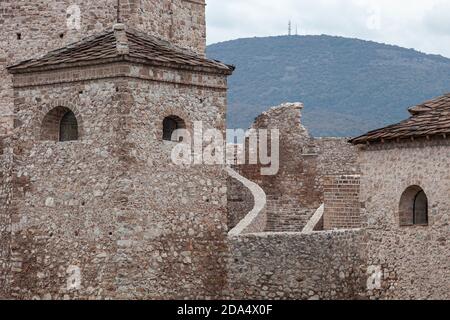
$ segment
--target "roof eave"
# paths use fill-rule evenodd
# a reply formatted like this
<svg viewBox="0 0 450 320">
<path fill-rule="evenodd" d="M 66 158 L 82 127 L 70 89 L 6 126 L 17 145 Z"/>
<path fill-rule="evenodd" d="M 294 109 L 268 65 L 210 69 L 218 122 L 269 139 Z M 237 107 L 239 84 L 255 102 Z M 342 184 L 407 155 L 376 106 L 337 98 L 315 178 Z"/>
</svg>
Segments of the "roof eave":
<svg viewBox="0 0 450 320">
<path fill-rule="evenodd" d="M 428 140 L 440 137 L 442 137 L 445 139 L 450 136 L 450 131 L 449 133 L 445 132 L 439 132 L 431 134 L 412 134 L 396 137 L 371 139 L 367 137 L 363 136 L 356 138 L 348 140 L 348 142 L 356 146 L 359 145 L 369 145 L 382 144 L 394 142 L 404 142 L 408 140 L 413 141 L 424 139 Z"/>
<path fill-rule="evenodd" d="M 163 67 L 173 69 L 205 73 L 225 75 L 227 76 L 231 75 L 236 68 L 233 66 L 226 65 L 227 69 L 201 66 L 196 66 L 184 64 L 179 64 L 168 62 L 160 62 L 147 59 L 134 58 L 127 55 L 121 55 L 112 58 L 102 59 L 91 59 L 93 60 L 65 63 L 55 64 L 43 66 L 31 67 L 21 67 L 25 62 L 7 67 L 8 72 L 12 74 L 24 74 L 49 71 L 80 67 L 86 67 L 98 65 L 102 65 L 120 62 L 136 63 L 151 66 Z"/>
<path fill-rule="evenodd" d="M 40 72 L 48 71 L 52 71 L 71 68 L 80 67 L 85 67 L 99 65 L 114 63 L 118 62 L 125 61 L 124 56 L 118 56 L 113 58 L 101 59 L 95 59 L 76 62 L 64 63 L 53 64 L 40 66 L 21 67 L 22 64 L 7 67 L 8 72 L 12 74 L 24 74 Z"/>
</svg>

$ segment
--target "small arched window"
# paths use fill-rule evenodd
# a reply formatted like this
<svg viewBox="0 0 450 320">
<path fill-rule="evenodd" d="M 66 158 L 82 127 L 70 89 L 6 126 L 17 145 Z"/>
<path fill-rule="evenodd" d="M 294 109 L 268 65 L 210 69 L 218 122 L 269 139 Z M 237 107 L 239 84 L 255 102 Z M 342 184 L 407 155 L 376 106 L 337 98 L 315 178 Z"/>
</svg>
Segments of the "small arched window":
<svg viewBox="0 0 450 320">
<path fill-rule="evenodd" d="M 61 142 L 78 140 L 79 134 L 78 122 L 74 113 L 69 109 L 65 107 L 56 107 L 46 114 L 43 120 L 41 128 L 41 139 L 48 141 L 59 141 Z"/>
<path fill-rule="evenodd" d="M 163 119 L 163 140 L 167 141 L 180 142 L 183 138 L 175 134 L 176 130 L 181 129 L 186 129 L 186 126 L 184 120 L 179 117 L 171 115 Z"/>
<path fill-rule="evenodd" d="M 400 226 L 421 225 L 428 225 L 428 200 L 426 195 L 423 189 L 418 186 L 412 186 L 407 188 L 402 195 L 400 203 Z"/>
</svg>

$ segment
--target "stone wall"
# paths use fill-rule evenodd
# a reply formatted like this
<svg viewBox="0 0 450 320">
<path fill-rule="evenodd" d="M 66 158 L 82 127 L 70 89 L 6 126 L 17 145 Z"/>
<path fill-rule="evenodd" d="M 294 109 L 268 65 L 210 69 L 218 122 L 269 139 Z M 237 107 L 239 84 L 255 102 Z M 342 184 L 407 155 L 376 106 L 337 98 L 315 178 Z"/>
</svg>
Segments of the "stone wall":
<svg viewBox="0 0 450 320">
<path fill-rule="evenodd" d="M 360 175 L 337 175 L 332 176 L 324 176 L 324 211 L 323 220 L 325 230 L 359 228 L 362 226 L 361 215 L 361 205 L 359 200 L 360 192 Z"/>
<path fill-rule="evenodd" d="M 3 53 L 4 53 L 4 49 L 0 47 L 0 76 L 2 77 L 2 81 L 0 81 L 0 136 L 2 136 L 12 132 L 13 126 L 12 96 L 11 98 L 12 93 L 11 84 L 6 70 L 6 66 L 7 62 L 6 57 Z"/>
<path fill-rule="evenodd" d="M 318 155 L 318 170 L 321 176 L 336 175 L 351 175 L 360 174 L 360 166 L 358 160 L 358 148 L 347 142 L 348 138 L 325 137 L 314 138 L 314 144 L 316 152 Z"/>
<path fill-rule="evenodd" d="M 0 33 L 0 76 L 2 80 L 0 84 L 0 133 L 11 130 L 13 125 L 13 94 L 10 76 L 4 67 L 24 60 L 41 56 L 52 50 L 63 47 L 68 44 L 100 32 L 111 29 L 117 18 L 116 0 L 32 0 L 0 0 L 0 23 L 2 27 Z M 168 40 L 178 45 L 195 51 L 203 56 L 206 44 L 205 17 L 205 4 L 203 0 L 121 0 L 122 19 L 127 25 Z M 75 29 L 67 22 L 73 15 L 67 13 L 68 8 L 76 4 L 80 10 L 80 29 Z"/>
<path fill-rule="evenodd" d="M 372 298 L 391 299 L 450 299 L 450 248 L 449 244 L 450 224 L 450 181 L 449 177 L 450 165 L 448 158 L 450 147 L 450 142 L 439 137 L 437 140 L 394 143 L 372 146 L 366 150 L 361 151 L 360 160 L 362 168 L 361 191 L 361 201 L 365 202 L 364 219 L 367 225 L 368 241 L 367 247 L 368 257 L 368 271 L 371 277 L 369 294 Z M 409 186 L 420 186 L 425 192 L 428 198 L 429 210 L 429 226 L 400 226 L 399 215 L 400 197 Z"/>
<path fill-rule="evenodd" d="M 203 55 L 205 54 L 206 44 L 205 0 L 148 0 L 144 1 L 132 0 L 128 0 L 130 4 L 132 19 L 138 28 L 152 34 L 155 34 L 176 44 L 193 50 Z"/>
<path fill-rule="evenodd" d="M 121 295 L 145 298 L 219 298 L 226 279 L 227 189 L 227 174 L 221 165 L 201 165 L 188 167 L 171 165 L 170 155 L 174 144 L 170 142 L 162 142 L 162 121 L 165 116 L 174 115 L 185 120 L 188 130 L 192 130 L 193 121 L 202 121 L 204 130 L 211 128 L 225 130 L 226 92 L 226 78 L 218 77 L 225 85 L 224 89 L 211 88 L 214 82 L 204 75 L 203 86 L 181 86 L 174 84 L 141 81 L 124 84 L 133 91 L 135 104 L 129 111 L 128 127 L 130 131 L 126 140 L 130 147 L 130 154 L 134 154 L 127 170 L 127 180 L 134 181 L 129 187 L 130 196 L 128 203 L 124 204 L 122 209 L 126 217 L 119 229 L 123 229 L 124 233 L 120 243 L 120 266 L 118 282 L 118 290 Z M 130 266 L 129 260 L 134 261 Z"/>
<path fill-rule="evenodd" d="M 310 234 L 292 233 L 274 233 L 252 234 L 229 238 L 231 256 L 228 266 L 229 295 L 236 299 L 355 299 L 364 298 L 366 281 L 365 270 L 365 255 L 362 244 L 364 240 L 363 231 L 359 230 L 345 231 L 319 232 Z"/>
<path fill-rule="evenodd" d="M 244 186 L 240 181 L 229 176 L 227 180 L 227 194 L 228 224 L 228 229 L 230 230 L 237 226 L 237 225 L 252 209 L 254 205 L 254 199 L 249 189 Z"/>
<path fill-rule="evenodd" d="M 271 109 L 258 117 L 252 127 L 254 129 L 278 129 L 280 133 L 280 168 L 276 175 L 267 176 L 261 175 L 261 164 L 239 166 L 239 171 L 247 178 L 259 184 L 267 195 L 267 231 L 301 231 L 309 218 L 321 204 L 321 195 L 317 169 L 317 154 L 309 154 L 309 147 L 313 140 L 301 123 L 301 110 L 303 106 L 297 102 L 293 104 L 285 104 Z M 248 140 L 247 142 L 247 153 L 248 151 Z"/>
<path fill-rule="evenodd" d="M 10 266 L 11 266 L 10 253 L 11 239 L 10 235 L 11 217 L 10 213 L 12 196 L 12 157 L 10 148 L 8 146 L 7 137 L 0 137 L 0 299 L 4 299 L 8 297 Z"/>
<path fill-rule="evenodd" d="M 226 173 L 221 165 L 183 167 L 173 164 L 170 158 L 174 143 L 163 141 L 162 124 L 166 116 L 175 115 L 183 119 L 190 131 L 194 121 L 203 121 L 203 127 L 225 129 L 226 91 L 226 76 L 206 74 L 185 74 L 181 71 L 163 69 L 149 73 L 145 66 L 118 65 L 80 69 L 75 72 L 61 71 L 17 76 L 15 80 L 15 106 L 17 138 L 14 144 L 15 168 L 14 197 L 15 209 L 12 213 L 12 252 L 14 264 L 11 275 L 10 297 L 23 299 L 38 298 L 69 298 L 74 299 L 97 298 L 165 299 L 174 298 L 218 298 L 226 282 L 227 225 Z M 45 114 L 60 105 L 73 111 L 78 120 L 80 137 L 79 141 L 65 142 L 44 141 L 40 139 L 40 127 Z M 146 79 L 145 74 L 154 74 L 164 78 Z M 105 74 L 111 75 L 109 79 L 94 80 Z"/>
</svg>

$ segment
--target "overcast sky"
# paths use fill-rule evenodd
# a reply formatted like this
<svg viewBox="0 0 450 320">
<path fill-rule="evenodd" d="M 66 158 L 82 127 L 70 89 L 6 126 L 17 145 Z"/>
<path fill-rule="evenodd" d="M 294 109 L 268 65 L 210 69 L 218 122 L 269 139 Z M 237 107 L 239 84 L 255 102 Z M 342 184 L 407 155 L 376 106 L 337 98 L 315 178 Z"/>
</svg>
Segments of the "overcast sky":
<svg viewBox="0 0 450 320">
<path fill-rule="evenodd" d="M 450 0 L 207 0 L 207 17 L 208 31 L 207 44 L 244 37 L 265 36 L 287 34 L 288 30 L 288 21 L 291 20 L 294 34 L 297 25 L 299 34 L 326 34 L 357 38 L 398 45 L 407 48 L 414 48 L 422 52 L 439 54 L 450 57 Z"/>
</svg>

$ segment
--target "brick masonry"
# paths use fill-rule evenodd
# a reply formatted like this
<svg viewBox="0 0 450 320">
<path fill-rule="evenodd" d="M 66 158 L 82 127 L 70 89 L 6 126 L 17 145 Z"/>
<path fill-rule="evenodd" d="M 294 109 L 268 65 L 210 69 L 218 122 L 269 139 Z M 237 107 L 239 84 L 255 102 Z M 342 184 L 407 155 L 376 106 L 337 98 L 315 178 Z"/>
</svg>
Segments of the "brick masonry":
<svg viewBox="0 0 450 320">
<path fill-rule="evenodd" d="M 360 194 L 360 175 L 337 175 L 333 176 L 324 176 L 324 230 L 360 228 L 362 224 L 361 217 L 361 206 L 359 198 Z"/>
</svg>

